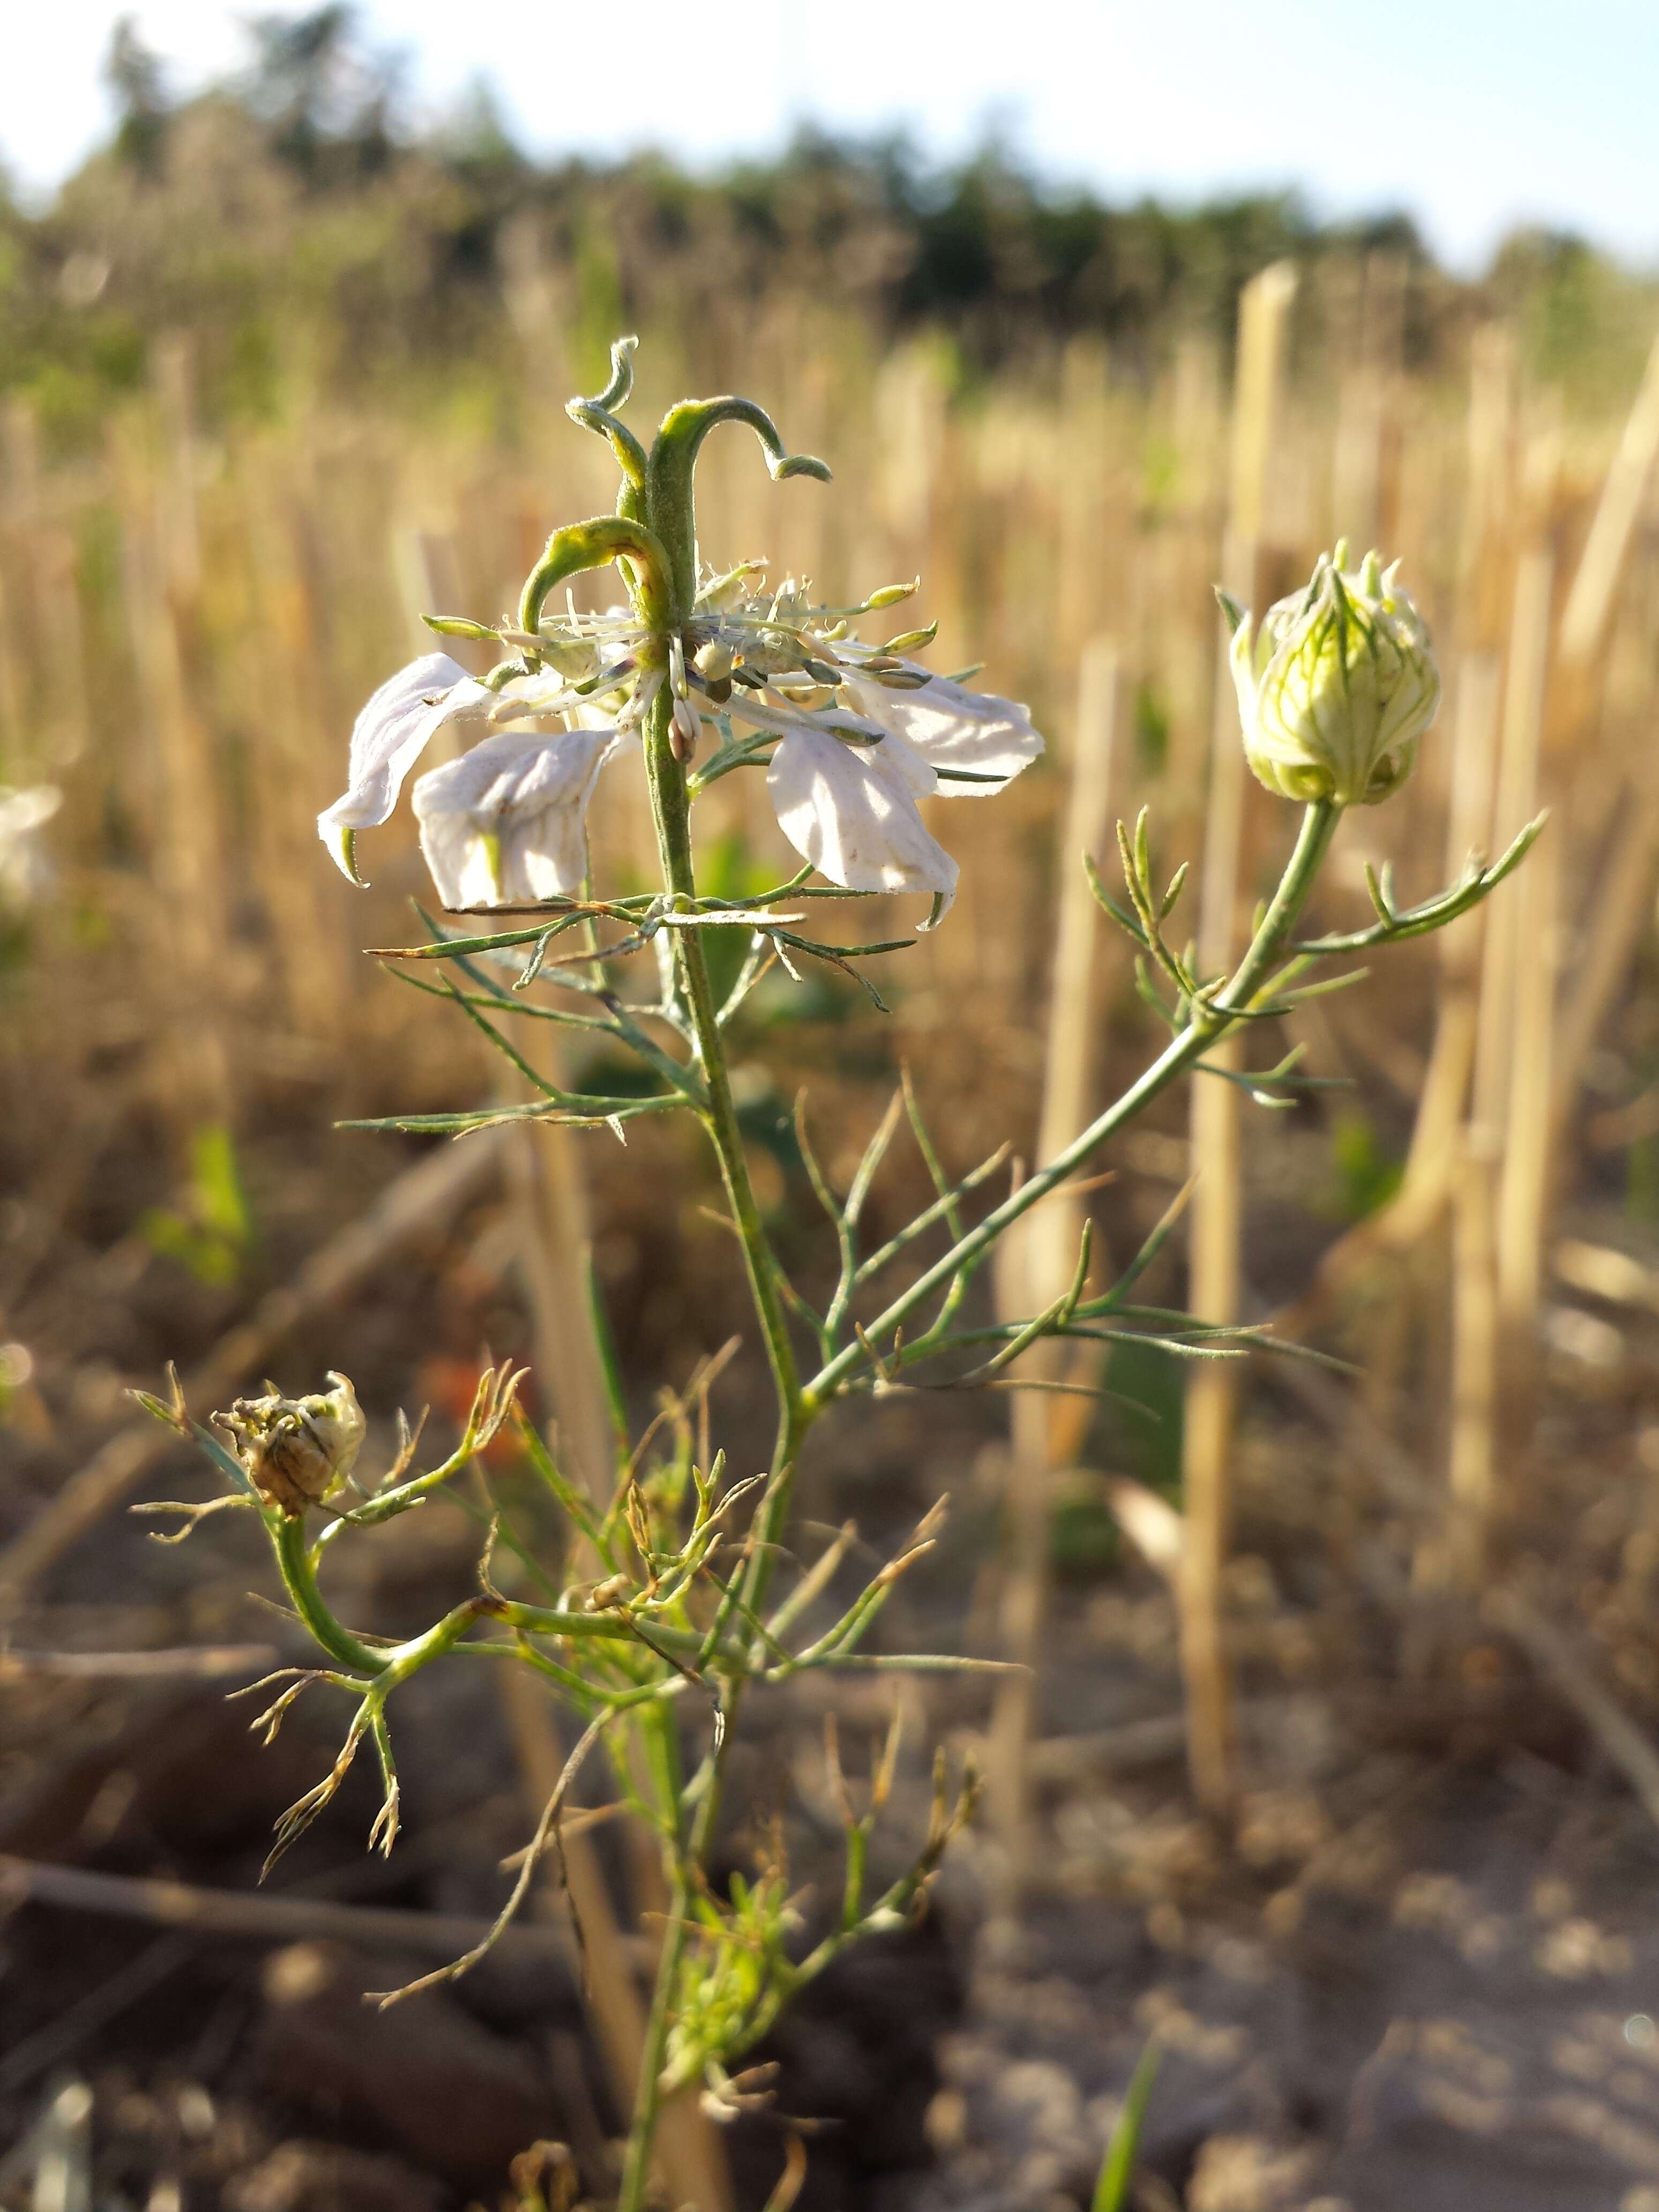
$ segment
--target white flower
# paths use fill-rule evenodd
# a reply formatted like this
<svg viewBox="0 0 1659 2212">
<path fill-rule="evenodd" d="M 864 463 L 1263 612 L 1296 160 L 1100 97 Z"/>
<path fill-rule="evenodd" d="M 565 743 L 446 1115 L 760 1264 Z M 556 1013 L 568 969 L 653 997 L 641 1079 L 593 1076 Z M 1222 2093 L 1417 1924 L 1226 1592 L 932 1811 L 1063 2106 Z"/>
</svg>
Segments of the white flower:
<svg viewBox="0 0 1659 2212">
<path fill-rule="evenodd" d="M 848 637 L 845 613 L 813 608 L 793 581 L 771 594 L 745 592 L 752 567 L 706 586 L 691 622 L 670 639 L 665 657 L 624 608 L 544 623 L 534 639 L 503 630 L 503 641 L 526 653 L 526 671 L 489 690 L 441 653 L 414 662 L 378 691 L 360 715 L 352 738 L 349 789 L 318 819 L 320 832 L 353 878 L 355 831 L 387 820 L 410 769 L 434 733 L 451 719 L 478 722 L 493 732 L 458 760 L 421 778 L 414 796 L 422 849 L 447 907 L 530 902 L 575 892 L 586 874 L 585 813 L 600 767 L 636 731 L 665 681 L 673 689 L 675 751 L 689 764 L 706 724 L 751 726 L 721 768 L 766 758 L 770 796 L 785 836 L 829 880 L 851 890 L 927 892 L 949 905 L 959 872 L 923 821 L 917 802 L 933 794 L 983 796 L 1000 789 L 1043 750 L 1024 707 L 931 675 L 917 664 Z"/>
<path fill-rule="evenodd" d="M 548 735 L 509 732 L 486 737 L 459 758 L 420 777 L 412 793 L 422 848 L 442 902 L 449 909 L 507 903 L 529 903 L 578 892 L 586 872 L 585 816 L 598 774 L 619 739 L 614 727 L 572 729 Z"/>
<path fill-rule="evenodd" d="M 379 689 L 359 714 L 350 739 L 348 791 L 318 817 L 319 832 L 345 874 L 361 883 L 356 865 L 355 843 L 358 830 L 380 826 L 391 817 L 406 776 L 436 731 L 455 717 L 482 720 L 497 703 L 497 696 L 471 678 L 449 655 L 432 653 L 406 665 Z"/>
<path fill-rule="evenodd" d="M 1309 586 L 1270 607 L 1254 638 L 1250 618 L 1223 599 L 1235 628 L 1230 653 L 1249 762 L 1258 779 L 1278 794 L 1304 802 L 1328 800 L 1340 805 L 1375 803 L 1389 796 L 1411 772 L 1420 738 L 1433 720 L 1440 696 L 1440 680 L 1426 628 L 1397 579 L 1398 562 L 1383 572 L 1376 552 L 1368 554 L 1358 573 L 1345 574 L 1346 545 L 1339 544 L 1333 557 L 1322 556 Z"/>
<path fill-rule="evenodd" d="M 14 790 L 0 785 L 0 905 L 18 912 L 40 901 L 51 889 L 56 874 L 40 832 L 58 811 L 62 801 L 62 793 L 53 785 L 39 785 Z"/>
<path fill-rule="evenodd" d="M 843 686 L 860 713 L 782 713 L 763 726 L 778 727 L 781 739 L 769 768 L 769 789 L 783 834 L 829 879 L 851 890 L 933 892 L 949 908 L 958 877 L 957 865 L 927 830 L 916 802 L 929 796 L 991 795 L 1042 753 L 1042 743 L 1022 707 L 994 695 L 977 694 L 905 663 L 902 673 L 924 679 L 914 689 L 896 690 L 857 672 L 854 662 Z M 757 720 L 754 706 L 733 696 L 732 713 Z"/>
</svg>

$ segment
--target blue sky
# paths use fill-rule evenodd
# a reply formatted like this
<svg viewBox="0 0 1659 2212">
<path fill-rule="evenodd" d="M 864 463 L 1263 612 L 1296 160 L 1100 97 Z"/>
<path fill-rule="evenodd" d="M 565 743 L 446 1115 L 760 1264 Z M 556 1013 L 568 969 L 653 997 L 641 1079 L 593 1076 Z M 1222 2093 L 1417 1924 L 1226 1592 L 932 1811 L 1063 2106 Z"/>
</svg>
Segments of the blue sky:
<svg viewBox="0 0 1659 2212">
<path fill-rule="evenodd" d="M 1057 181 L 1085 181 L 1115 198 L 1150 190 L 1182 201 L 1227 189 L 1298 184 L 1322 214 L 1407 206 L 1443 256 L 1473 270 L 1511 224 L 1536 220 L 1577 228 L 1642 264 L 1659 269 L 1659 0 L 1385 0 L 1364 8 L 1320 0 L 743 0 L 719 9 L 644 0 L 613 10 L 558 0 L 365 0 L 361 11 L 374 38 L 407 52 L 412 91 L 427 112 L 441 112 L 477 75 L 489 80 L 516 133 L 531 149 L 605 152 L 655 143 L 696 164 L 775 147 L 800 118 L 860 132 L 902 125 L 933 154 L 960 153 L 994 118 L 1006 138 Z M 99 66 L 118 8 L 104 0 L 12 1 L 0 85 L 0 160 L 31 194 L 48 192 L 107 126 Z M 236 61 L 245 14 L 298 12 L 280 0 L 131 0 L 143 31 L 185 88 Z M 639 82 L 631 97 L 605 84 L 605 38 Z M 672 35 L 676 58 L 651 64 Z"/>
</svg>

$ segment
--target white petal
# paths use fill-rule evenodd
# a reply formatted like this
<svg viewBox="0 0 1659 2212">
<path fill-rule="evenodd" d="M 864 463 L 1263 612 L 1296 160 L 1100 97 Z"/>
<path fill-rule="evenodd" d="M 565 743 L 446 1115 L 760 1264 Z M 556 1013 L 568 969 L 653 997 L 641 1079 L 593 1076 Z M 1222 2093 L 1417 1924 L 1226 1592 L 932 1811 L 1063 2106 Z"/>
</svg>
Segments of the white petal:
<svg viewBox="0 0 1659 2212">
<path fill-rule="evenodd" d="M 930 835 L 919 813 L 910 781 L 890 738 L 877 747 L 855 749 L 804 724 L 793 727 L 781 742 L 768 769 L 769 791 L 781 829 L 798 852 L 830 880 L 852 890 L 933 892 L 953 898 L 958 872 L 957 864 Z"/>
<path fill-rule="evenodd" d="M 1042 753 L 1044 744 L 1023 706 L 994 695 L 977 693 L 938 676 L 915 690 L 890 690 L 869 678 L 852 676 L 848 686 L 863 714 L 907 741 L 939 776 L 941 796 L 991 796 Z M 954 781 L 951 771 L 960 771 L 973 778 L 992 778 L 995 781 Z"/>
<path fill-rule="evenodd" d="M 941 788 L 939 775 L 933 766 L 905 736 L 896 732 L 890 732 L 866 755 L 878 772 L 892 781 L 901 782 L 917 799 L 935 795 Z"/>
<path fill-rule="evenodd" d="M 412 794 L 422 848 L 444 906 L 451 908 L 538 901 L 579 890 L 586 871 L 585 814 L 599 772 L 618 741 L 615 729 L 565 731 L 544 737 L 507 732 L 486 738 L 459 759 L 419 778 Z"/>
<path fill-rule="evenodd" d="M 447 654 L 430 653 L 410 663 L 377 690 L 358 715 L 351 737 L 348 788 L 343 797 L 318 817 L 319 832 L 346 873 L 356 878 L 354 845 L 356 830 L 384 823 L 393 811 L 404 779 L 436 730 L 456 715 L 483 717 L 494 704 L 494 695 L 471 679 Z"/>
</svg>

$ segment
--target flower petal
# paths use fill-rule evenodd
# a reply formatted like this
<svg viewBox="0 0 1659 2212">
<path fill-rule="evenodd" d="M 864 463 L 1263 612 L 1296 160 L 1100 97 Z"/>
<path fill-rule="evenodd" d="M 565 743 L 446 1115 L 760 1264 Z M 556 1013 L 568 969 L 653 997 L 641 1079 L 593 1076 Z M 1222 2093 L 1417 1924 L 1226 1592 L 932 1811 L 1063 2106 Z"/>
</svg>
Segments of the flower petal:
<svg viewBox="0 0 1659 2212">
<path fill-rule="evenodd" d="M 889 690 L 871 678 L 851 674 L 847 686 L 863 714 L 908 742 L 939 776 L 942 796 L 992 796 L 1043 752 L 1043 742 L 1023 706 L 994 695 L 977 693 L 943 678 L 934 677 L 914 690 Z"/>
<path fill-rule="evenodd" d="M 453 908 L 536 902 L 578 891 L 586 872 L 585 815 L 597 775 L 619 740 L 615 728 L 572 730 L 544 736 L 506 732 L 484 738 L 459 758 L 420 777 L 412 793 L 422 848 L 444 906 Z"/>
<path fill-rule="evenodd" d="M 955 892 L 958 866 L 927 831 L 919 811 L 910 777 L 897 761 L 897 746 L 890 738 L 877 747 L 856 749 L 805 724 L 793 726 L 781 739 L 768 769 L 768 787 L 781 827 L 793 847 L 829 879 L 853 890 L 924 891 L 943 895 L 947 907 Z"/>
<path fill-rule="evenodd" d="M 447 654 L 433 653 L 408 665 L 374 693 L 357 717 L 351 740 L 347 793 L 318 817 L 319 833 L 345 873 L 357 882 L 354 849 L 356 831 L 386 822 L 395 807 L 404 778 L 437 729 L 456 715 L 483 716 L 494 703 L 494 696 Z"/>
</svg>

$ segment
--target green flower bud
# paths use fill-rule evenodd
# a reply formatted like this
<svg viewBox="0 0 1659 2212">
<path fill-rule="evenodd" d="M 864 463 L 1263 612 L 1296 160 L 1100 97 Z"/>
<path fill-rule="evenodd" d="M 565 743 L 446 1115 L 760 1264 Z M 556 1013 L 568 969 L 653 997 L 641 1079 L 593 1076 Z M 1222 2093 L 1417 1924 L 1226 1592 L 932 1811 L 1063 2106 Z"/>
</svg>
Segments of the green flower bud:
<svg viewBox="0 0 1659 2212">
<path fill-rule="evenodd" d="M 694 654 L 694 664 L 708 685 L 716 686 L 730 679 L 735 659 L 732 645 L 715 637 L 705 642 Z"/>
<path fill-rule="evenodd" d="M 237 1400 L 228 1413 L 213 1415 L 214 1423 L 232 1438 L 238 1458 L 259 1498 L 290 1516 L 302 1516 L 308 1505 L 324 1501 L 349 1478 L 366 1433 L 366 1422 L 349 1379 L 331 1370 L 331 1390 L 290 1400 L 273 1392 L 261 1398 Z"/>
<path fill-rule="evenodd" d="M 1383 571 L 1376 552 L 1368 553 L 1358 573 L 1345 573 L 1346 544 L 1339 544 L 1333 556 L 1321 556 L 1308 588 L 1273 605 L 1253 634 L 1252 619 L 1223 594 L 1221 604 L 1233 626 L 1231 662 L 1239 701 L 1247 759 L 1258 779 L 1278 795 L 1302 802 L 1332 801 L 1340 805 L 1376 803 L 1389 796 L 1412 771 L 1419 739 L 1434 718 L 1440 697 L 1440 679 L 1426 628 L 1396 579 L 1398 563 Z"/>
</svg>

